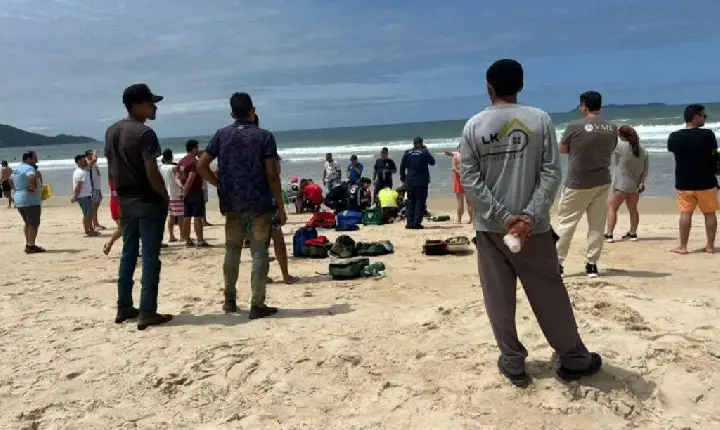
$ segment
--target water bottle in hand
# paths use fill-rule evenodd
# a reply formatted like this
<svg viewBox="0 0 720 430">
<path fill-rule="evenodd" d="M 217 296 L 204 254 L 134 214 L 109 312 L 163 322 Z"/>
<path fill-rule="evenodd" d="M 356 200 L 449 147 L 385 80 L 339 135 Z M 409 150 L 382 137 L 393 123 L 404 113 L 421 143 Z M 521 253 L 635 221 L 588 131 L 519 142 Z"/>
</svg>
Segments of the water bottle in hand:
<svg viewBox="0 0 720 430">
<path fill-rule="evenodd" d="M 516 253 L 520 251 L 521 249 L 521 243 L 520 239 L 513 235 L 509 233 L 508 233 L 504 236 L 503 240 L 506 245 L 510 250 L 512 253 Z"/>
</svg>

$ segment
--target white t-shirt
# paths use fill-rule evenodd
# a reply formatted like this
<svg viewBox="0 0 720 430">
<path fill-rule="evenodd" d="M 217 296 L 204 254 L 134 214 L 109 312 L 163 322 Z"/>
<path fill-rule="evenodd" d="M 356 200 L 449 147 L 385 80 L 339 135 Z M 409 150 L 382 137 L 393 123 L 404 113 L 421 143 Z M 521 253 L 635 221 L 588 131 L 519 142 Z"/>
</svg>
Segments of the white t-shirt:
<svg viewBox="0 0 720 430">
<path fill-rule="evenodd" d="M 91 197 L 92 195 L 92 187 L 90 181 L 90 175 L 88 171 L 83 169 L 77 168 L 73 174 L 73 191 L 79 182 L 82 182 L 82 185 L 78 198 Z"/>
<path fill-rule="evenodd" d="M 341 170 L 339 165 L 337 161 L 333 160 L 332 162 L 325 161 L 325 178 L 327 182 L 336 181 L 341 179 L 340 175 Z"/>
<path fill-rule="evenodd" d="M 160 169 L 161 173 L 165 182 L 166 187 L 170 200 L 176 200 L 180 199 L 181 192 L 180 188 L 175 180 L 175 173 L 177 166 L 170 164 L 161 164 Z"/>
<path fill-rule="evenodd" d="M 101 184 L 101 173 L 99 167 L 96 165 L 94 165 L 89 168 L 90 169 L 89 173 L 89 177 L 91 184 L 92 188 L 96 190 L 100 190 L 102 189 Z"/>
</svg>

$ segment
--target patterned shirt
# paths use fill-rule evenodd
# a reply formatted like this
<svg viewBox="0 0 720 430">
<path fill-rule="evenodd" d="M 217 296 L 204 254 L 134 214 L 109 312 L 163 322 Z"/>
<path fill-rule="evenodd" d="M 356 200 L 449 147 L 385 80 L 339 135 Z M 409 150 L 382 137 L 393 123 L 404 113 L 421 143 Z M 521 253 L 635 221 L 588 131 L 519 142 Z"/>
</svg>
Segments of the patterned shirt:
<svg viewBox="0 0 720 430">
<path fill-rule="evenodd" d="M 218 189 L 220 208 L 223 213 L 232 212 L 244 212 L 263 213 L 274 210 L 273 201 L 273 196 L 267 176 L 265 165 L 266 159 L 278 157 L 276 141 L 272 133 L 256 126 L 248 121 L 236 121 L 235 123 L 217 131 L 206 148 L 206 152 L 211 156 L 217 159 L 220 185 Z"/>
</svg>

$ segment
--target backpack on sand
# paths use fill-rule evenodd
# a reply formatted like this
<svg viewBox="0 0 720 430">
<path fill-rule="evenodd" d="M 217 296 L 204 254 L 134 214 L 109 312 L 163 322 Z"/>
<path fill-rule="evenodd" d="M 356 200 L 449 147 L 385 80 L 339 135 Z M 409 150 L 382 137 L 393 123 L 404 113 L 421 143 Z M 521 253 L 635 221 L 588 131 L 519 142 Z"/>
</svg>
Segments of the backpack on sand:
<svg viewBox="0 0 720 430">
<path fill-rule="evenodd" d="M 315 239 L 318 237 L 317 230 L 313 227 L 301 227 L 294 233 L 293 242 L 293 257 L 302 257 L 302 250 L 308 240 Z"/>
<path fill-rule="evenodd" d="M 359 229 L 358 223 L 359 224 L 363 221 L 363 213 L 358 211 L 344 211 L 337 214 L 337 224 L 336 231 L 355 231 Z"/>
<path fill-rule="evenodd" d="M 436 256 L 443 255 L 447 254 L 447 243 L 442 240 L 427 240 L 423 247 L 423 251 L 426 255 L 431 256 Z"/>
<path fill-rule="evenodd" d="M 370 264 L 368 258 L 364 257 L 360 257 L 339 262 L 334 262 L 329 264 L 329 275 L 335 280 L 345 280 L 356 279 L 364 276 L 364 269 Z"/>
<path fill-rule="evenodd" d="M 392 243 L 388 241 L 377 241 L 379 242 L 358 243 L 356 247 L 358 255 L 365 256 L 378 256 L 390 254 L 394 252 L 394 247 Z"/>
<path fill-rule="evenodd" d="M 302 247 L 301 253 L 301 257 L 305 258 L 322 259 L 327 258 L 328 254 L 329 244 L 307 244 Z"/>
<path fill-rule="evenodd" d="M 336 219 L 335 215 L 331 212 L 318 212 L 313 214 L 310 220 L 308 221 L 307 226 L 318 228 L 331 229 L 335 228 L 336 223 Z"/>
<path fill-rule="evenodd" d="M 346 235 L 342 235 L 337 238 L 335 242 L 332 246 L 329 252 L 331 255 L 337 258 L 348 258 L 352 257 L 356 255 L 356 244 L 354 240 L 350 237 Z"/>
</svg>

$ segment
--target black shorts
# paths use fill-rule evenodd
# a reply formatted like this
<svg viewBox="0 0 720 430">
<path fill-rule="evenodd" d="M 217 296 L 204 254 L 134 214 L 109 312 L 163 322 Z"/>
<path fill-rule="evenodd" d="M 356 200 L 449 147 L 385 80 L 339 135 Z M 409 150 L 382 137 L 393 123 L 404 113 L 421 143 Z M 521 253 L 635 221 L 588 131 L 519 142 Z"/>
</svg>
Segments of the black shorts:
<svg viewBox="0 0 720 430">
<path fill-rule="evenodd" d="M 3 192 L 7 192 L 11 191 L 11 189 L 9 181 L 5 180 L 7 181 L 2 181 L 2 183 L 0 185 L 1 189 Z"/>
<path fill-rule="evenodd" d="M 203 192 L 196 192 L 188 194 L 183 200 L 184 210 L 184 216 L 186 217 L 199 218 L 205 216 L 206 204 Z"/>
<path fill-rule="evenodd" d="M 17 208 L 25 224 L 30 227 L 37 229 L 40 225 L 41 215 L 41 205 L 36 205 L 34 206 L 29 206 Z"/>
</svg>

